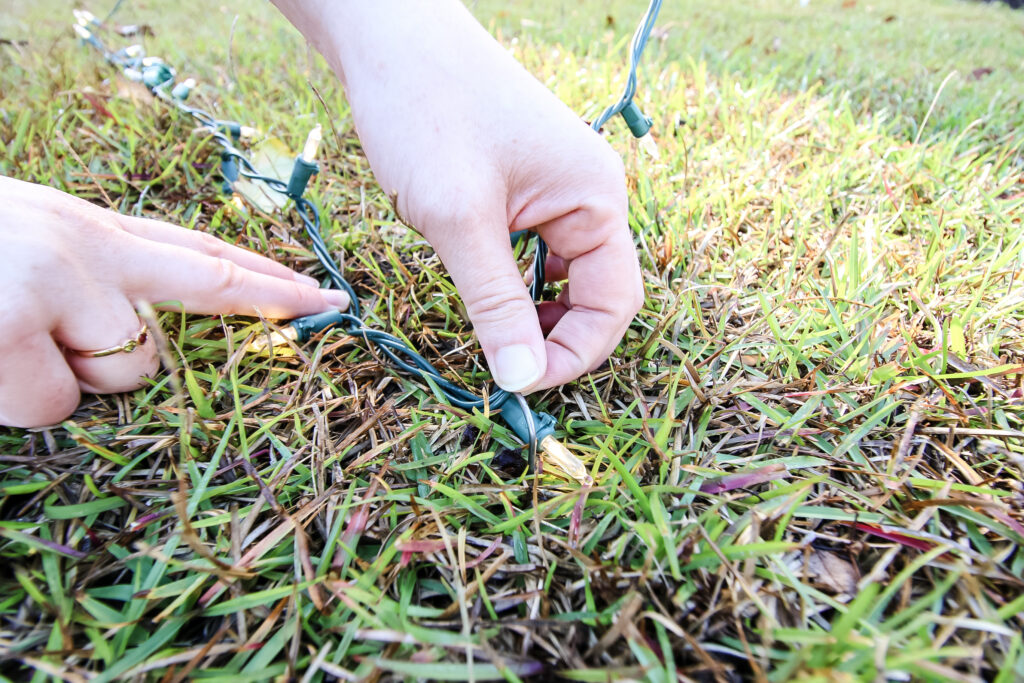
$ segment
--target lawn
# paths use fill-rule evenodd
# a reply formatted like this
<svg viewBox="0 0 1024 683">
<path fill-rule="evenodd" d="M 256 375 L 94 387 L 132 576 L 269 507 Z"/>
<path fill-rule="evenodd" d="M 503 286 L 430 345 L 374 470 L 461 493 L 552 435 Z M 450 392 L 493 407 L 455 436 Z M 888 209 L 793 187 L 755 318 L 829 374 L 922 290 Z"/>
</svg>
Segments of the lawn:
<svg viewBox="0 0 1024 683">
<path fill-rule="evenodd" d="M 586 463 L 595 484 L 521 471 L 525 449 L 493 413 L 469 413 L 445 404 L 429 385 L 395 371 L 356 338 L 330 334 L 284 355 L 251 354 L 244 347 L 265 329 L 250 319 L 159 314 L 166 369 L 150 386 L 126 396 L 86 397 L 74 417 L 53 429 L 0 431 L 0 680 L 376 680 L 1017 681 L 1024 670 L 1024 11 L 956 0 L 722 0 L 667 3 L 640 73 L 637 101 L 653 120 L 659 158 L 646 154 L 617 119 L 605 131 L 625 160 L 631 193 L 630 223 L 645 272 L 647 301 L 610 363 L 573 384 L 529 397 L 530 404 L 559 418 L 558 436 Z M 362 157 L 343 94 L 326 68 L 267 2 L 216 6 L 189 0 L 180 3 L 124 2 L 112 23 L 146 25 L 145 48 L 201 82 L 192 102 L 261 130 L 254 152 L 299 147 L 312 125 L 324 124 L 323 168 L 309 195 L 324 212 L 328 244 L 361 297 L 367 321 L 410 342 L 473 392 L 489 384 L 455 291 L 429 247 L 398 219 Z M 71 32 L 73 3 L 3 1 L 0 24 L 0 173 L 50 184 L 105 206 L 206 230 L 322 277 L 293 212 L 241 206 L 222 194 L 217 152 L 207 135 L 122 79 Z M 626 72 L 625 47 L 645 4 L 618 0 L 503 3 L 481 0 L 471 8 L 527 67 L 587 120 L 614 99 Z M 105 34 L 115 46 L 139 40 Z"/>
</svg>

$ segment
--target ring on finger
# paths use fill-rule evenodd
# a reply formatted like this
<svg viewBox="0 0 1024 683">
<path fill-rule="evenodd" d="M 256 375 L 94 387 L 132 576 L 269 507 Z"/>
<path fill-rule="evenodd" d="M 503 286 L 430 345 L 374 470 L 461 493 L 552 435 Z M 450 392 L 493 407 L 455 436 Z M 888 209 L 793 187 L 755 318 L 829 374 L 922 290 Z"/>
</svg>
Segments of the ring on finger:
<svg viewBox="0 0 1024 683">
<path fill-rule="evenodd" d="M 119 345 L 97 350 L 82 350 L 72 349 L 73 353 L 83 357 L 92 358 L 104 357 L 120 353 L 132 353 L 145 343 L 148 337 L 148 328 L 146 323 L 142 323 L 138 331 L 132 336 Z"/>
</svg>

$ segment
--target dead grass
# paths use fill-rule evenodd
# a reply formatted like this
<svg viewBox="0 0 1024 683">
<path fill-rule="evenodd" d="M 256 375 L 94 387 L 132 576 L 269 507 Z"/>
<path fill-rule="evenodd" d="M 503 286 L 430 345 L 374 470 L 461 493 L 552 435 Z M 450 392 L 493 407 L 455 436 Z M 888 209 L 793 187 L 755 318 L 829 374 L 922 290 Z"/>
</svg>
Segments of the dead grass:
<svg viewBox="0 0 1024 683">
<path fill-rule="evenodd" d="M 1024 137 L 984 125 L 908 139 L 896 121 L 866 115 L 842 95 L 780 90 L 772 80 L 709 73 L 703 63 L 650 66 L 641 95 L 656 121 L 661 160 L 641 156 L 616 123 L 607 133 L 628 161 L 633 201 L 631 223 L 645 268 L 649 300 L 610 364 L 588 377 L 530 400 L 559 418 L 564 438 L 592 469 L 594 488 L 521 472 L 521 449 L 500 423 L 443 405 L 428 388 L 392 372 L 354 339 L 332 336 L 273 359 L 244 353 L 245 341 L 264 328 L 250 321 L 163 314 L 159 319 L 171 367 L 149 387 L 127 396 L 89 397 L 71 420 L 51 430 L 0 432 L 0 673 L 15 679 L 438 680 L 561 678 L 572 680 L 1014 680 L 1024 676 L 1021 640 L 1024 560 L 1021 293 Z M 211 148 L 175 117 L 129 99 L 68 39 L 60 43 L 61 69 L 42 69 L 33 55 L 6 54 L 47 101 L 4 93 L 0 125 L 7 174 L 53 183 L 92 199 L 230 237 L 312 274 L 316 262 L 287 215 L 241 214 L 218 195 Z M 403 335 L 471 387 L 486 377 L 453 288 L 427 246 L 400 224 L 370 176 L 337 94 L 325 94 L 337 130 L 313 196 L 329 216 L 332 245 L 376 326 Z M 621 68 L 606 43 L 595 42 L 586 54 L 520 37 L 517 56 L 586 116 L 599 108 Z M 290 100 L 259 99 L 255 86 L 251 109 L 263 129 L 281 127 Z M 276 132 L 295 146 L 312 120 L 305 117 Z M 287 76 L 272 92 L 304 91 L 304 80 Z M 310 95 L 307 110 L 328 118 Z M 235 78 L 250 79 L 240 56 Z"/>
</svg>

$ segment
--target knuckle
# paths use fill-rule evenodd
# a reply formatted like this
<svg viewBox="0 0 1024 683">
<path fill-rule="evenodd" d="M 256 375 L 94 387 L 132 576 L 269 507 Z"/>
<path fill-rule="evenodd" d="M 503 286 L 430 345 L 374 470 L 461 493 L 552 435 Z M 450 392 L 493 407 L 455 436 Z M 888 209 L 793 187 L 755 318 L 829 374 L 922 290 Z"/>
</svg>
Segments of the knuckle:
<svg viewBox="0 0 1024 683">
<path fill-rule="evenodd" d="M 628 230 L 628 216 L 626 207 L 615 202 L 605 195 L 601 200 L 591 203 L 588 208 L 594 222 L 605 235 L 610 235 Z"/>
<path fill-rule="evenodd" d="M 620 187 L 625 191 L 626 179 L 626 172 L 622 157 L 606 140 L 598 139 L 599 144 L 594 147 L 588 157 L 587 162 L 590 169 L 590 181 L 607 190 L 614 189 Z"/>
<path fill-rule="evenodd" d="M 420 174 L 408 179 L 401 189 L 394 192 L 391 197 L 401 215 L 408 220 L 410 225 L 425 235 L 433 229 L 444 229 L 452 225 L 474 225 L 493 217 L 499 207 L 503 218 L 504 205 L 498 206 L 494 198 L 503 196 L 505 189 L 505 180 L 495 175 L 494 169 L 482 168 L 475 174 L 461 174 L 456 178 L 427 174 Z"/>
<path fill-rule="evenodd" d="M 225 256 L 225 243 L 214 236 L 204 232 L 196 231 L 198 238 L 198 243 L 201 253 L 216 258 L 221 258 Z"/>
<path fill-rule="evenodd" d="M 322 309 L 325 305 L 322 296 L 317 290 L 293 281 L 284 281 L 285 285 L 288 289 L 291 297 L 301 308 L 308 309 L 312 311 Z"/>
<path fill-rule="evenodd" d="M 485 221 L 490 211 L 485 207 L 474 203 L 454 200 L 449 200 L 442 195 L 422 206 L 417 206 L 415 210 L 411 210 L 409 215 L 413 226 L 429 238 L 432 231 L 450 226 L 466 226 L 477 225 Z"/>
<path fill-rule="evenodd" d="M 131 236 L 121 229 L 111 217 L 109 212 L 77 198 L 73 202 L 57 201 L 49 209 L 49 225 L 52 226 L 49 258 L 54 261 L 53 267 L 57 267 L 56 262 L 60 261 L 64 267 L 72 263 L 85 264 L 108 260 L 111 254 L 120 254 L 127 241 L 131 241 Z"/>
<path fill-rule="evenodd" d="M 581 207 L 585 220 L 578 225 L 576 229 L 593 234 L 592 238 L 607 243 L 621 239 L 622 235 L 628 233 L 628 216 L 627 199 L 624 186 L 620 189 L 612 187 L 604 188 L 592 194 L 582 202 Z"/>
<path fill-rule="evenodd" d="M 485 324 L 510 323 L 517 321 L 523 313 L 523 294 L 525 287 L 520 283 L 515 283 L 496 281 L 490 281 L 490 287 L 485 291 L 481 290 L 464 297 L 467 312 L 475 325 Z M 523 289 L 521 293 L 516 287 Z"/>
<path fill-rule="evenodd" d="M 224 258 L 218 257 L 215 262 L 215 271 L 213 281 L 214 287 L 224 296 L 231 299 L 239 297 L 244 292 L 245 286 L 245 279 L 243 271 L 236 263 Z"/>
<path fill-rule="evenodd" d="M 627 225 L 628 211 L 628 195 L 624 177 L 620 177 L 606 181 L 599 192 L 591 197 L 589 203 L 591 209 L 601 219 L 617 228 Z"/>
<path fill-rule="evenodd" d="M 50 205 L 49 210 L 54 219 L 61 225 L 74 225 L 76 230 L 89 233 L 91 239 L 98 235 L 106 236 L 118 229 L 104 210 L 77 198 L 69 197 L 72 201 L 56 201 Z"/>
</svg>

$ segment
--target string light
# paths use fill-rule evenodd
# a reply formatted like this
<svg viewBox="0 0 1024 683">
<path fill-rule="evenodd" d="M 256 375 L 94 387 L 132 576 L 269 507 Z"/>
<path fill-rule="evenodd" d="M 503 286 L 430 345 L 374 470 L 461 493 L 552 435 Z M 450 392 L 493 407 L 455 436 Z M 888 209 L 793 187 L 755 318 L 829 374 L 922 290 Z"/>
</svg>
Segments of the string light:
<svg viewBox="0 0 1024 683">
<path fill-rule="evenodd" d="M 617 114 L 622 116 L 632 134 L 637 138 L 641 147 L 656 160 L 661 156 L 651 133 L 652 120 L 643 113 L 633 100 L 636 92 L 637 80 L 637 72 L 642 54 L 648 42 L 662 5 L 662 0 L 651 0 L 631 40 L 628 77 L 619 100 L 605 109 L 591 124 L 592 129 L 599 132 L 607 122 Z M 548 252 L 547 245 L 538 236 L 536 252 L 532 268 L 533 276 L 530 291 L 532 297 L 536 300 L 540 300 L 545 280 L 545 263 Z M 527 231 L 518 231 L 512 235 L 514 245 Z"/>
<path fill-rule="evenodd" d="M 308 134 L 302 153 L 296 157 L 288 182 L 259 173 L 253 164 L 235 144 L 254 135 L 255 129 L 230 121 L 218 120 L 206 111 L 187 105 L 186 101 L 198 84 L 191 78 L 175 83 L 176 71 L 160 58 L 146 56 L 141 46 L 133 45 L 114 52 L 108 51 L 93 30 L 103 25 L 87 10 L 76 9 L 74 29 L 82 40 L 96 49 L 128 78 L 146 85 L 155 96 L 167 102 L 198 122 L 221 148 L 221 167 L 225 193 L 231 193 L 234 182 L 241 178 L 259 183 L 290 198 L 312 244 L 313 250 L 334 286 L 348 292 L 351 302 L 348 312 L 333 311 L 297 319 L 253 341 L 249 350 L 262 352 L 281 344 L 305 342 L 315 335 L 337 330 L 374 346 L 404 372 L 427 379 L 442 392 L 451 404 L 466 410 L 500 410 L 500 416 L 524 443 L 530 447 L 531 467 L 535 466 L 533 455 L 540 449 L 546 461 L 587 487 L 593 483 L 584 463 L 554 437 L 556 421 L 550 414 L 531 411 L 522 397 L 494 387 L 485 400 L 442 376 L 430 362 L 398 337 L 366 326 L 361 317 L 358 297 L 331 256 L 320 232 L 321 221 L 318 207 L 303 196 L 309 181 L 318 171 L 316 156 L 323 135 L 319 124 Z M 630 71 L 622 96 L 592 123 L 597 131 L 614 115 L 621 114 L 635 137 L 654 145 L 649 133 L 652 123 L 632 101 L 635 93 L 638 63 L 662 4 L 661 0 L 652 0 L 631 42 Z M 545 279 L 544 264 L 548 252 L 547 245 L 537 236 L 530 295 L 537 301 L 541 298 Z M 522 231 L 513 235 L 514 243 L 525 237 Z"/>
</svg>

